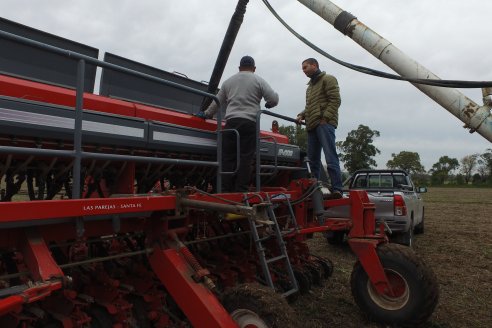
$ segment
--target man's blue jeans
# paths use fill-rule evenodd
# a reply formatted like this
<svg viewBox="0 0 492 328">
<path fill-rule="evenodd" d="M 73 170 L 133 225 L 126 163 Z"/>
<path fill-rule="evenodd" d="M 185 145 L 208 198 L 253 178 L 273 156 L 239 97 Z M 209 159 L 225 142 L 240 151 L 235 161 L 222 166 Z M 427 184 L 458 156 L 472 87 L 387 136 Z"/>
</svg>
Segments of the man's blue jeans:
<svg viewBox="0 0 492 328">
<path fill-rule="evenodd" d="M 320 169 L 322 168 L 321 159 L 321 149 L 324 152 L 327 165 L 327 170 L 331 183 L 333 191 L 342 191 L 343 188 L 339 160 L 336 149 L 335 140 L 335 127 L 330 124 L 319 124 L 314 130 L 308 131 L 308 157 L 310 160 L 310 164 L 313 176 L 318 179 L 320 179 Z"/>
</svg>

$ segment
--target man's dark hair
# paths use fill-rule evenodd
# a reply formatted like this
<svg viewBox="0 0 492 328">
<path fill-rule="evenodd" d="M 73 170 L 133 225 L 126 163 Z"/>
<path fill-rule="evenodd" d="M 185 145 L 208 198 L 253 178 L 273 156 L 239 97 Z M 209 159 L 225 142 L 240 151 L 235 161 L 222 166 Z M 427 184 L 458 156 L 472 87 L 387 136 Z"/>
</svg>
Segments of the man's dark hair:
<svg viewBox="0 0 492 328">
<path fill-rule="evenodd" d="M 250 56 L 246 55 L 247 56 L 243 56 L 240 61 L 240 67 L 255 67 L 255 63 L 254 59 Z"/>
<path fill-rule="evenodd" d="M 319 68 L 319 64 L 317 60 L 314 58 L 309 58 L 305 59 L 302 63 L 303 64 L 307 62 L 309 64 L 314 65 L 312 64 L 317 65 L 315 66 Z"/>
</svg>

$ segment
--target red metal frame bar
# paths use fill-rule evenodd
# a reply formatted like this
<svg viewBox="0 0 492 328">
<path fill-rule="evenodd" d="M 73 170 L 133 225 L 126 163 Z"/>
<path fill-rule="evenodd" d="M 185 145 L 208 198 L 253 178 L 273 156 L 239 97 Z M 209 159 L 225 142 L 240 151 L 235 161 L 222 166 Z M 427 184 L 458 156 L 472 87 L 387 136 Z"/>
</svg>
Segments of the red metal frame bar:
<svg viewBox="0 0 492 328">
<path fill-rule="evenodd" d="M 375 287 L 379 294 L 384 295 L 393 295 L 392 289 L 376 250 L 379 244 L 387 242 L 386 235 L 375 235 L 375 219 L 374 215 L 375 209 L 375 205 L 370 203 L 366 191 L 356 191 L 350 191 L 351 207 L 352 228 L 349 233 L 349 245 L 360 261 L 371 282 Z"/>
<path fill-rule="evenodd" d="M 0 300 L 0 316 L 13 311 L 18 313 L 22 308 L 22 304 L 27 303 L 31 303 L 42 299 L 50 295 L 54 291 L 63 288 L 62 280 L 64 279 L 64 275 L 61 269 L 52 257 L 50 252 L 44 240 L 36 228 L 30 228 L 25 231 L 23 240 L 20 241 L 22 253 L 24 258 L 24 262 L 29 269 L 33 279 L 37 282 L 34 286 L 25 289 L 18 295 L 10 296 L 4 299 Z"/>
<path fill-rule="evenodd" d="M 35 281 L 47 281 L 56 278 L 63 278 L 64 274 L 51 255 L 51 253 L 44 240 L 35 228 L 31 228 L 25 231 L 25 240 L 22 251 L 24 257 L 24 261 L 30 271 L 32 276 Z"/>
<path fill-rule="evenodd" d="M 157 196 L 150 195 L 144 196 L 113 198 L 92 198 L 72 200 L 73 199 L 61 200 L 50 200 L 19 202 L 8 202 L 0 203 L 0 211 L 2 215 L 0 219 L 0 224 L 7 223 L 20 222 L 72 217 L 82 217 L 100 215 L 107 215 L 129 213 L 149 212 L 167 210 L 172 210 L 176 208 L 176 195 Z M 220 203 L 228 203 L 215 197 L 199 194 L 187 196 L 191 199 Z M 221 194 L 215 195 L 231 201 L 241 202 L 244 196 L 241 192 L 233 194 Z M 252 197 L 250 203 L 254 204 L 259 202 L 258 197 Z M 294 198 L 297 192 L 286 192 Z M 260 193 L 266 199 L 266 193 Z M 274 192 L 267 193 L 273 195 L 277 193 Z"/>
<path fill-rule="evenodd" d="M 353 222 L 353 226 L 349 233 L 349 238 L 361 238 L 369 236 L 374 236 L 375 226 L 375 219 L 374 215 L 375 209 L 375 205 L 370 202 L 366 192 L 358 190 L 350 190 L 351 208 L 351 217 Z"/>
<path fill-rule="evenodd" d="M 192 277 L 194 272 L 189 266 L 184 258 L 177 250 L 171 249 L 162 250 L 156 247 L 149 260 L 154 272 L 169 292 L 190 321 L 194 327 L 238 327 L 213 293 L 200 283 L 196 283 Z"/>
<path fill-rule="evenodd" d="M 152 196 L 143 196 L 119 198 L 95 198 L 72 200 L 51 200 L 20 202 L 8 202 L 0 203 L 0 211 L 2 215 L 0 219 L 0 223 L 6 223 L 30 221 L 71 217 L 77 217 L 114 214 L 146 212 L 175 209 L 176 203 L 176 196 Z"/>
<path fill-rule="evenodd" d="M 52 282 L 45 282 L 37 285 L 24 291 L 20 294 L 24 299 L 24 303 L 32 303 L 48 296 L 54 291 L 62 289 L 63 286 L 61 281 L 54 281 Z"/>
<path fill-rule="evenodd" d="M 62 283 L 59 281 L 52 282 L 48 282 L 37 284 L 36 286 L 26 289 L 21 293 L 17 295 L 10 296 L 6 298 L 0 300 L 0 316 L 13 312 L 19 313 L 22 309 L 23 304 L 33 303 L 34 302 L 50 295 L 52 292 L 62 288 Z"/>
<path fill-rule="evenodd" d="M 84 108 L 108 113 L 159 121 L 194 128 L 212 131 L 216 131 L 218 123 L 214 120 L 204 120 L 194 117 L 189 114 L 174 111 L 116 99 L 109 98 L 89 93 L 84 93 Z M 0 75 L 0 94 L 29 100 L 40 101 L 63 106 L 75 107 L 75 90 L 12 77 L 3 75 Z M 261 136 L 272 136 L 276 138 L 277 143 L 288 144 L 288 138 L 281 134 L 265 131 L 261 131 Z"/>
<path fill-rule="evenodd" d="M 357 256 L 368 276 L 371 282 L 375 287 L 379 294 L 384 295 L 394 295 L 391 285 L 388 280 L 383 267 L 377 254 L 376 250 L 381 241 L 376 239 L 359 239 L 355 238 L 348 241 L 351 248 Z"/>
<path fill-rule="evenodd" d="M 0 301 L 0 316 L 6 315 L 7 314 L 11 312 L 19 313 L 22 309 L 22 306 L 25 300 L 22 296 L 18 295 L 14 295 L 8 297 L 1 300 Z"/>
<path fill-rule="evenodd" d="M 317 232 L 333 231 L 344 230 L 342 231 L 348 230 L 352 226 L 352 222 L 348 219 L 342 218 L 330 218 L 325 221 L 323 225 L 319 225 L 311 227 L 301 228 L 293 234 L 311 234 Z"/>
</svg>

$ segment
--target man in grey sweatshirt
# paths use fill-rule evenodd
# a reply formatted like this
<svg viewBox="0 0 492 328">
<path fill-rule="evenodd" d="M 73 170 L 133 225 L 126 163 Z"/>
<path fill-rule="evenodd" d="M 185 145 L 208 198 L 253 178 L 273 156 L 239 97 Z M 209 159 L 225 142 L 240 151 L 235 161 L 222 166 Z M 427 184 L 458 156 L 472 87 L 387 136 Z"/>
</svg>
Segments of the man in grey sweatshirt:
<svg viewBox="0 0 492 328">
<path fill-rule="evenodd" d="M 243 56 L 240 61 L 239 72 L 234 75 L 225 81 L 217 95 L 221 104 L 225 104 L 226 108 L 225 121 L 226 119 L 225 129 L 236 129 L 240 136 L 240 159 L 239 168 L 236 175 L 225 175 L 223 178 L 222 188 L 224 192 L 232 192 L 236 191 L 241 192 L 248 191 L 250 182 L 251 172 L 251 166 L 254 156 L 256 145 L 256 115 L 260 108 L 260 103 L 263 98 L 266 101 L 265 108 L 271 108 L 277 105 L 279 100 L 279 96 L 264 79 L 259 76 L 254 74 L 256 69 L 254 59 L 249 56 Z M 224 171 L 228 172 L 234 170 L 236 166 L 236 138 L 225 135 L 222 142 L 223 158 L 222 165 Z M 212 117 L 218 109 L 217 103 L 213 102 L 205 112 L 205 117 Z"/>
</svg>

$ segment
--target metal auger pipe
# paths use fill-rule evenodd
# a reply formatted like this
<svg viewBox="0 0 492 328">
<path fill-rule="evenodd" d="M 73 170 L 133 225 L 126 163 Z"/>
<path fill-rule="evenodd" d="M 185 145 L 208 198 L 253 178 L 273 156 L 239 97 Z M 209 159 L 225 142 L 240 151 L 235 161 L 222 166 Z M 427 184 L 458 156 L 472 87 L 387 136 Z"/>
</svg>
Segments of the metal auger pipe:
<svg viewBox="0 0 492 328">
<path fill-rule="evenodd" d="M 441 79 L 433 73 L 405 54 L 390 42 L 362 23 L 356 17 L 340 8 L 329 0 L 297 0 L 317 14 L 344 34 L 348 36 L 378 59 L 403 77 L 419 79 Z M 480 106 L 457 90 L 452 88 L 438 87 L 420 84 L 412 84 L 417 88 L 443 107 L 460 120 L 465 123 L 465 127 L 470 129 L 471 133 L 476 131 L 486 139 L 492 142 L 492 116 L 490 112 L 491 107 L 486 105 Z"/>
</svg>

